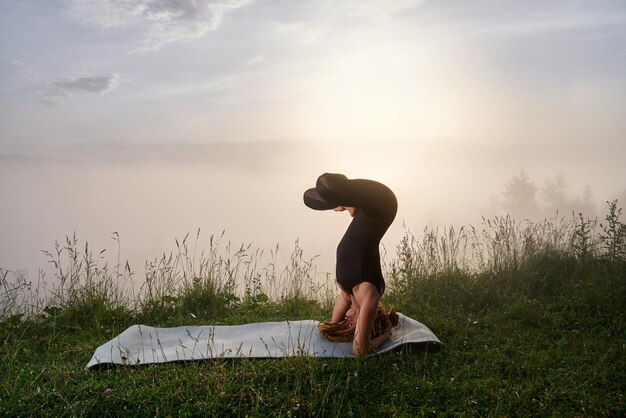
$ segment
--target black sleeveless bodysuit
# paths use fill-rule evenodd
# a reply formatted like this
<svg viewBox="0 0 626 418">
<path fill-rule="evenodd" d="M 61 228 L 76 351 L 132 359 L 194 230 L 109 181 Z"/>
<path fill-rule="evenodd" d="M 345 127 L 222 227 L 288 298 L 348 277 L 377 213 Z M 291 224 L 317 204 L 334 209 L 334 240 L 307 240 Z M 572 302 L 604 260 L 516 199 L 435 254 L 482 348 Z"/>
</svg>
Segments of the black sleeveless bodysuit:
<svg viewBox="0 0 626 418">
<path fill-rule="evenodd" d="M 381 269 L 379 247 L 380 241 L 394 219 L 397 211 L 397 201 L 395 195 L 387 186 L 371 180 L 359 179 L 349 180 L 345 175 L 325 173 L 318 178 L 315 188 L 308 189 L 304 194 L 304 203 L 312 209 L 321 210 L 332 209 L 339 206 L 353 207 L 357 208 L 357 212 L 337 248 L 336 276 L 338 283 L 345 292 L 352 294 L 353 287 L 363 282 L 369 282 L 375 285 L 381 295 L 385 292 L 385 284 Z"/>
</svg>

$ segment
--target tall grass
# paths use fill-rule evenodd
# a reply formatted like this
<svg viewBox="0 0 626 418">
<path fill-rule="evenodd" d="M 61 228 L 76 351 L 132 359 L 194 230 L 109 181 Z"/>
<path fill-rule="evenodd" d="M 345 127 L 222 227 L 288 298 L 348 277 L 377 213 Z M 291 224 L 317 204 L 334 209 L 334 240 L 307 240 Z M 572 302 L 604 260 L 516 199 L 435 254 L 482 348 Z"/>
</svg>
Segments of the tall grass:
<svg viewBox="0 0 626 418">
<path fill-rule="evenodd" d="M 105 249 L 94 254 L 86 242 L 82 248 L 76 235 L 66 237 L 65 242 L 55 242 L 53 250 L 44 252 L 53 268 L 53 281 L 50 287 L 44 273 L 39 273 L 37 283 L 28 282 L 22 273 L 0 269 L 0 318 L 19 318 L 52 317 L 59 323 L 100 325 L 124 318 L 156 321 L 184 317 L 212 319 L 243 304 L 253 305 L 291 300 L 311 300 L 326 306 L 332 301 L 335 290 L 330 274 L 319 274 L 316 270 L 315 257 L 306 258 L 297 240 L 286 261 L 278 245 L 267 253 L 248 244 L 235 246 L 224 238 L 225 233 L 209 236 L 208 248 L 197 250 L 202 243 L 199 229 L 191 243 L 189 233 L 181 240 L 175 239 L 177 251 L 146 262 L 143 281 L 139 282 L 127 263 L 122 263 L 117 232 L 112 236 L 119 248 L 112 268 L 105 256 Z M 626 255 L 626 229 L 621 220 L 621 210 L 615 202 L 608 202 L 609 212 L 602 223 L 575 213 L 569 218 L 557 216 L 539 222 L 517 221 L 509 216 L 484 219 L 481 227 L 425 228 L 419 238 L 407 229 L 396 249 L 395 256 L 385 264 L 390 299 L 399 302 L 421 288 L 420 283 L 444 278 L 446 282 L 454 281 L 459 286 L 490 285 L 489 280 L 521 276 L 517 287 L 540 286 L 537 292 L 549 292 L 548 286 L 556 286 L 551 270 L 568 272 L 596 262 L 619 269 L 624 266 Z M 531 270 L 535 276 L 543 275 L 546 281 L 542 288 L 538 283 L 530 284 L 528 274 Z"/>
<path fill-rule="evenodd" d="M 112 264 L 106 257 L 106 249 L 94 254 L 87 243 L 81 245 L 75 234 L 55 243 L 53 249 L 44 251 L 52 268 L 51 280 L 40 270 L 36 284 L 26 281 L 26 276 L 20 272 L 0 270 L 0 318 L 51 319 L 56 325 L 101 327 L 108 323 L 140 321 L 153 323 L 177 321 L 182 318 L 216 319 L 232 309 L 286 301 L 312 301 L 329 304 L 335 291 L 330 275 L 316 271 L 315 257 L 307 258 L 297 239 L 291 252 L 285 255 L 278 245 L 267 252 L 247 244 L 235 246 L 224 238 L 226 232 L 208 237 L 208 248 L 203 248 L 199 229 L 193 241 L 188 233 L 182 240 L 175 239 L 176 251 L 145 262 L 143 281 L 139 281 L 127 262 L 122 263 L 119 251 L 119 238 L 115 232 L 113 238 L 118 244 L 118 252 Z"/>
<path fill-rule="evenodd" d="M 604 224 L 579 214 L 572 214 L 571 218 L 557 217 L 539 222 L 517 221 L 508 216 L 485 219 L 481 229 L 467 228 L 425 229 L 418 238 L 408 230 L 397 248 L 395 256 L 385 267 L 390 281 L 388 301 L 404 308 L 406 312 L 429 321 L 436 330 L 446 311 L 471 317 L 493 313 L 512 312 L 518 310 L 526 314 L 543 306 L 558 306 L 584 310 L 590 314 L 621 319 L 626 305 L 626 228 L 620 220 L 621 210 L 617 208 L 617 202 L 609 202 L 609 211 Z"/>
</svg>

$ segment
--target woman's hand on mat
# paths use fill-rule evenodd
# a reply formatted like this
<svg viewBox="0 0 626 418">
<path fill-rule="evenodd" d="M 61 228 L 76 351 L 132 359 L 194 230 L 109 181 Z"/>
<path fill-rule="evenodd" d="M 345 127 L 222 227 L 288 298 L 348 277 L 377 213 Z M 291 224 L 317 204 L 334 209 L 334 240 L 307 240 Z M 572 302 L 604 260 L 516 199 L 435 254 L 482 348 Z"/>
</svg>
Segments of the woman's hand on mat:
<svg viewBox="0 0 626 418">
<path fill-rule="evenodd" d="M 377 349 L 386 341 L 390 338 L 392 334 L 392 330 L 391 323 L 389 322 L 383 334 L 371 340 L 371 345 L 373 349 Z"/>
</svg>

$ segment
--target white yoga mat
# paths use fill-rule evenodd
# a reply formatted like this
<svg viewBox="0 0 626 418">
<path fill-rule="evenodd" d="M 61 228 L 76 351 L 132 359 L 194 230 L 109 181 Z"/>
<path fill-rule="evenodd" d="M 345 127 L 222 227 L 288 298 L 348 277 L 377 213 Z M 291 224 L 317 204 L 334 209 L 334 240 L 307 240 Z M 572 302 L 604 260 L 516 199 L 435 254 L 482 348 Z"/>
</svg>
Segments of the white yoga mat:
<svg viewBox="0 0 626 418">
<path fill-rule="evenodd" d="M 301 321 L 266 322 L 232 326 L 186 326 L 170 328 L 156 328 L 143 325 L 133 325 L 118 336 L 97 348 L 86 368 L 104 365 L 132 365 L 199 360 L 215 358 L 235 358 L 239 357 L 260 358 L 299 356 L 326 357 L 353 357 L 351 351 L 352 343 L 333 343 L 323 338 L 318 331 L 318 321 L 310 320 Z M 441 343 L 434 333 L 423 324 L 400 313 L 400 326 L 392 331 L 392 337 L 378 349 L 376 353 L 383 353 L 405 345 L 424 345 L 428 348 L 439 348 Z"/>
</svg>

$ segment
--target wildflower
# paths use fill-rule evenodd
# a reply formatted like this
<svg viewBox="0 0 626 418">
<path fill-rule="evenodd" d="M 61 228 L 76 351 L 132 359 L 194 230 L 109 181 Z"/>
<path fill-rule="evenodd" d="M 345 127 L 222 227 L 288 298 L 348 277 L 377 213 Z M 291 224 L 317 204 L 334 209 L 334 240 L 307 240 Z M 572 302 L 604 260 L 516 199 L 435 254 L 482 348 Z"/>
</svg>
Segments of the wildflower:
<svg viewBox="0 0 626 418">
<path fill-rule="evenodd" d="M 112 388 L 107 388 L 103 391 L 104 395 L 108 396 L 112 394 L 113 390 Z"/>
<path fill-rule="evenodd" d="M 222 390 L 219 394 L 220 397 L 223 398 L 226 396 L 226 393 L 223 391 Z"/>
</svg>

